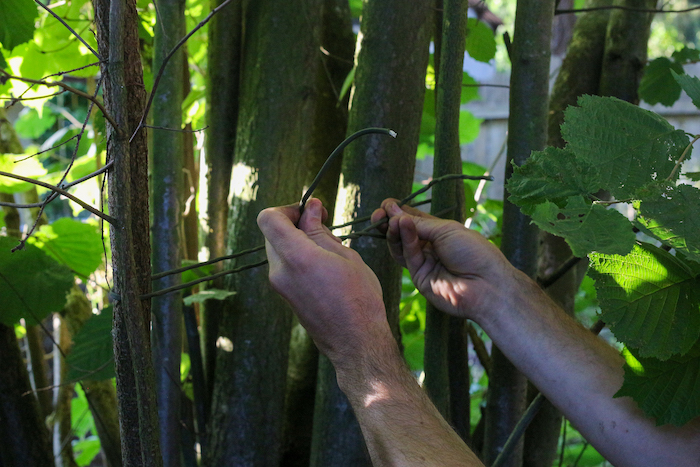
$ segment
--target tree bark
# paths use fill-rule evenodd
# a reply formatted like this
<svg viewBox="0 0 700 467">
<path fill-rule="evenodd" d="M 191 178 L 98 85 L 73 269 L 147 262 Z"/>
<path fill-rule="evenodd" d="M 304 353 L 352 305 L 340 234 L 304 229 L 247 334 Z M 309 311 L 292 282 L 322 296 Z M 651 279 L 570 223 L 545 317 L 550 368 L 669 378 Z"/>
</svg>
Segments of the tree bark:
<svg viewBox="0 0 700 467">
<path fill-rule="evenodd" d="M 522 165 L 530 155 L 531 151 L 543 149 L 546 143 L 547 125 L 551 29 L 555 1 L 518 0 L 512 54 L 508 140 L 508 156 L 505 180 L 512 174 L 513 164 Z M 483 458 L 487 466 L 494 461 L 524 411 L 526 380 L 505 357 L 495 345 L 492 351 L 492 368 L 489 382 Z M 507 201 L 508 195 L 506 191 L 504 199 L 502 251 L 514 266 L 532 277 L 536 275 L 538 236 L 538 230 L 530 221 L 529 217 L 523 215 L 516 206 Z M 522 439 L 518 447 L 505 465 L 518 466 L 522 464 Z"/>
<path fill-rule="evenodd" d="M 182 233 L 184 148 L 182 132 L 154 130 L 153 135 L 151 194 L 152 218 L 151 230 L 152 258 L 153 273 L 157 273 L 180 267 L 183 249 Z M 181 430 L 180 365 L 182 346 L 182 293 L 176 292 L 153 298 L 151 311 L 153 322 L 151 334 L 157 393 L 161 451 L 164 465 L 175 467 L 180 465 L 181 450 L 180 435 Z M 179 49 L 170 59 L 163 72 L 153 103 L 153 120 L 154 126 L 178 130 L 182 129 L 183 67 L 185 57 L 183 49 Z M 166 57 L 185 33 L 184 0 L 158 0 L 158 22 L 154 29 L 154 52 L 153 71 L 160 70 Z M 179 273 L 155 280 L 152 287 L 159 289 L 175 286 L 181 283 Z"/>
<path fill-rule="evenodd" d="M 433 169 L 433 178 L 462 172 L 459 136 L 460 101 L 463 70 L 467 3 L 462 0 L 445 0 L 443 4 L 441 32 L 442 36 L 439 65 L 436 81 L 436 112 L 435 151 Z M 425 377 L 424 388 L 435 405 L 445 418 L 450 421 L 454 415 L 462 420 L 462 414 L 452 414 L 450 410 L 452 398 L 450 392 L 450 380 L 459 376 L 450 372 L 450 362 L 457 364 L 466 362 L 467 355 L 449 355 L 450 330 L 452 326 L 464 328 L 464 320 L 451 321 L 450 317 L 429 303 L 426 310 L 425 350 L 424 359 Z M 444 183 L 434 186 L 432 192 L 431 214 L 435 214 L 455 205 L 455 210 L 445 216 L 463 223 L 464 195 L 463 182 L 459 180 L 454 182 Z M 464 424 L 460 423 L 461 431 L 460 435 L 464 436 Z M 462 398 L 465 394 L 454 394 L 455 398 Z M 464 371 L 459 371 L 459 375 L 464 375 Z"/>
<path fill-rule="evenodd" d="M 308 123 L 314 119 L 321 5 L 320 0 L 293 2 L 278 0 L 254 1 L 243 2 L 243 25 L 240 102 L 232 185 L 234 189 L 230 211 L 229 246 L 233 252 L 261 245 L 264 240 L 256 224 L 257 213 L 268 206 L 292 203 L 300 199 L 306 169 L 304 160 L 311 148 L 311 135 Z M 270 288 L 266 266 L 230 276 L 226 286 L 238 293 L 226 303 L 219 332 L 222 345 L 218 350 L 210 427 L 209 451 L 205 460 L 205 465 L 278 465 L 281 456 L 285 389 L 291 327 L 291 311 L 287 303 Z M 238 266 L 259 260 L 248 257 L 236 262 Z"/>
<path fill-rule="evenodd" d="M 206 139 L 207 185 L 208 202 L 207 207 L 208 229 L 206 243 L 210 259 L 226 255 L 228 226 L 229 192 L 233 163 L 238 116 L 240 75 L 242 44 L 242 1 L 233 1 L 210 20 L 208 32 L 207 122 L 209 128 Z M 221 300 L 208 300 L 200 316 L 200 325 L 202 337 L 202 354 L 207 385 L 207 397 L 206 406 L 210 406 L 214 380 L 216 356 L 216 344 L 223 305 Z M 224 278 L 213 280 L 213 288 L 224 289 Z M 213 272 L 221 272 L 223 263 L 213 264 Z M 210 0 L 212 10 L 225 0 Z"/>
<path fill-rule="evenodd" d="M 143 113 L 145 94 L 139 50 L 138 19 L 135 0 L 94 0 L 98 44 L 100 53 L 107 61 L 100 66 L 105 77 L 104 94 L 105 107 L 118 126 L 107 125 L 107 158 L 115 163 L 109 173 L 109 212 L 119 222 L 110 228 L 114 277 L 112 295 L 114 299 L 114 342 L 123 462 L 125 466 L 145 465 L 158 467 L 163 464 L 160 452 L 154 369 L 152 364 L 149 338 L 150 320 L 150 300 L 141 300 L 140 296 L 150 291 L 150 258 L 148 204 L 148 159 L 145 128 L 141 130 L 129 141 Z"/>
<path fill-rule="evenodd" d="M 411 186 L 425 87 L 425 75 L 428 59 L 428 45 L 431 33 L 432 2 L 428 0 L 410 2 L 370 0 L 364 4 L 363 17 L 356 54 L 356 71 L 347 133 L 367 127 L 387 127 L 399 132 L 396 141 L 378 135 L 368 136 L 356 141 L 345 152 L 334 223 L 342 223 L 356 217 L 368 214 L 386 198 L 407 196 Z M 326 358 L 321 357 L 319 367 L 311 466 L 353 466 L 370 465 L 360 430 L 346 398 L 338 388 L 333 368 Z M 349 243 L 377 274 L 383 290 L 388 319 L 397 339 L 400 292 L 400 270 L 391 258 L 384 242 L 375 238 L 363 237 Z"/>
</svg>

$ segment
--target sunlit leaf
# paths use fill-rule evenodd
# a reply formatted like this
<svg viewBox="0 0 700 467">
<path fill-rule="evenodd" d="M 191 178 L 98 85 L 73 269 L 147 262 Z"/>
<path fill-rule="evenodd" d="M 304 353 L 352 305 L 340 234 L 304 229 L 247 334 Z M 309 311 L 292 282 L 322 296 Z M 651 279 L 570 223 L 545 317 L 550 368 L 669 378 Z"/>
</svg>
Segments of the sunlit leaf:
<svg viewBox="0 0 700 467">
<path fill-rule="evenodd" d="M 496 44 L 493 30 L 487 25 L 476 18 L 468 18 L 466 32 L 465 49 L 473 59 L 483 62 L 488 62 L 495 57 L 496 49 Z"/>
<path fill-rule="evenodd" d="M 103 248 L 98 227 L 68 218 L 62 218 L 49 225 L 42 226 L 33 238 L 32 243 L 39 247 L 47 254 L 74 271 L 82 277 L 88 277 L 103 262 Z"/>
<path fill-rule="evenodd" d="M 16 322 L 23 318 L 30 324 L 36 324 L 51 313 L 60 311 L 65 304 L 67 294 L 73 285 L 74 277 L 68 268 L 60 264 L 33 245 L 25 245 L 24 249 L 12 253 L 11 249 L 17 245 L 17 239 L 9 237 L 0 237 L 0 312 L 0 322 L 10 327 Z"/>
<path fill-rule="evenodd" d="M 479 134 L 480 126 L 483 120 L 475 117 L 471 112 L 465 110 L 460 112 L 459 123 L 459 140 L 460 144 L 466 144 L 475 140 Z"/>
<path fill-rule="evenodd" d="M 677 426 L 681 426 L 700 415 L 700 354 L 700 343 L 694 346 L 685 356 L 674 356 L 664 361 L 652 358 L 646 358 L 634 355 L 637 365 L 625 365 L 624 385 L 615 395 L 615 397 L 629 396 L 635 400 L 646 414 L 656 419 L 658 425 L 670 423 Z"/>
<path fill-rule="evenodd" d="M 638 351 L 640 356 L 667 359 L 676 354 L 686 354 L 700 337 L 700 282 L 692 270 L 679 259 L 667 252 L 650 244 L 642 243 L 635 246 L 632 252 L 626 256 L 595 254 L 590 255 L 591 263 L 589 273 L 594 280 L 602 311 L 601 319 L 608 324 L 617 338 Z"/>
<path fill-rule="evenodd" d="M 8 172 L 13 174 L 35 179 L 45 174 L 46 170 L 42 166 L 35 158 L 26 159 L 27 155 L 20 155 L 0 154 L 0 171 Z M 4 176 L 0 176 L 0 192 L 13 194 L 30 190 L 33 184 Z"/>
<path fill-rule="evenodd" d="M 190 295 L 184 298 L 183 301 L 185 305 L 190 306 L 195 303 L 202 303 L 207 300 L 224 300 L 229 297 L 235 295 L 235 292 L 230 291 L 226 290 L 214 289 L 209 289 Z"/>
</svg>

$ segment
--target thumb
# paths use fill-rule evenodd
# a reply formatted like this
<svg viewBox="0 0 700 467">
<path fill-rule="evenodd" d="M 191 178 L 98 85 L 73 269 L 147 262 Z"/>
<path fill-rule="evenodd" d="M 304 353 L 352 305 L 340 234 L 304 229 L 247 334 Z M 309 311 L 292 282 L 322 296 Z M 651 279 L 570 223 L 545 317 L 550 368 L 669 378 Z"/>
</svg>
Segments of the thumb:
<svg viewBox="0 0 700 467">
<path fill-rule="evenodd" d="M 307 201 L 307 204 L 299 222 L 299 228 L 313 241 L 319 246 L 327 250 L 338 253 L 342 252 L 347 249 L 341 245 L 341 241 L 331 233 L 329 229 L 323 224 L 325 210 L 320 200 L 313 198 Z"/>
</svg>

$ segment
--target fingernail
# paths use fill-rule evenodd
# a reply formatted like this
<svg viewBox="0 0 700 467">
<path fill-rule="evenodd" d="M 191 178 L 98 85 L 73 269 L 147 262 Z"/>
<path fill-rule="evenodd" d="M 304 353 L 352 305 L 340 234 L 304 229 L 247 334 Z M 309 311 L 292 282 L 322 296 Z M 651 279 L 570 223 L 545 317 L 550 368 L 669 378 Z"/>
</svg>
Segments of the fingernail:
<svg viewBox="0 0 700 467">
<path fill-rule="evenodd" d="M 322 204 L 318 200 L 314 199 L 312 199 L 307 203 L 308 211 L 309 209 L 311 215 L 316 218 L 320 218 L 322 215 L 322 207 L 321 209 Z"/>
</svg>

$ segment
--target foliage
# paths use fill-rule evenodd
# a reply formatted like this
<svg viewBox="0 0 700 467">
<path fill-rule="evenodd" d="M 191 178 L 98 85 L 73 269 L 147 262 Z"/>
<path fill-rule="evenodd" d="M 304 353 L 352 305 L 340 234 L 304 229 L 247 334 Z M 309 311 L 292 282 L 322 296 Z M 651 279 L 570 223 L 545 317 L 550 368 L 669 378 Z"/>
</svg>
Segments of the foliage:
<svg viewBox="0 0 700 467">
<path fill-rule="evenodd" d="M 109 379 L 115 376 L 111 333 L 112 321 L 112 306 L 104 308 L 101 313 L 88 319 L 74 338 L 74 345 L 66 360 L 68 368 L 66 379 L 70 381 L 77 381 L 85 379 L 92 380 L 98 380 Z"/>
<path fill-rule="evenodd" d="M 700 296 L 697 292 L 700 272 L 700 234 L 695 221 L 700 198 L 700 190 L 690 185 L 677 184 L 681 165 L 690 156 L 692 145 L 684 131 L 676 129 L 658 115 L 615 99 L 586 96 L 579 99 L 579 106 L 567 109 L 561 131 L 568 145 L 563 149 L 550 148 L 533 154 L 532 158 L 515 172 L 508 185 L 510 200 L 520 206 L 542 229 L 565 238 L 576 256 L 590 255 L 591 263 L 590 277 L 594 280 L 603 318 L 619 340 L 625 343 L 636 364 L 626 368 L 625 381 L 617 396 L 632 396 L 645 412 L 663 423 L 683 424 L 700 414 L 700 405 L 694 403 L 700 381 L 698 370 L 700 337 Z M 696 100 L 700 89 L 700 80 L 683 75 L 673 75 L 677 83 Z M 636 215 L 632 221 L 608 207 L 620 201 L 627 202 Z M 662 248 L 636 240 L 634 227 L 661 243 Z M 603 201 L 599 196 L 602 189 L 618 198 L 612 202 Z"/>
<path fill-rule="evenodd" d="M 639 94 L 641 99 L 650 104 L 661 104 L 665 106 L 671 106 L 680 98 L 681 92 L 681 86 L 674 76 L 685 74 L 683 66 L 687 64 L 696 62 L 700 60 L 700 50 L 686 46 L 681 49 L 674 52 L 670 58 L 664 57 L 657 58 L 647 63 L 639 89 Z"/>
</svg>

